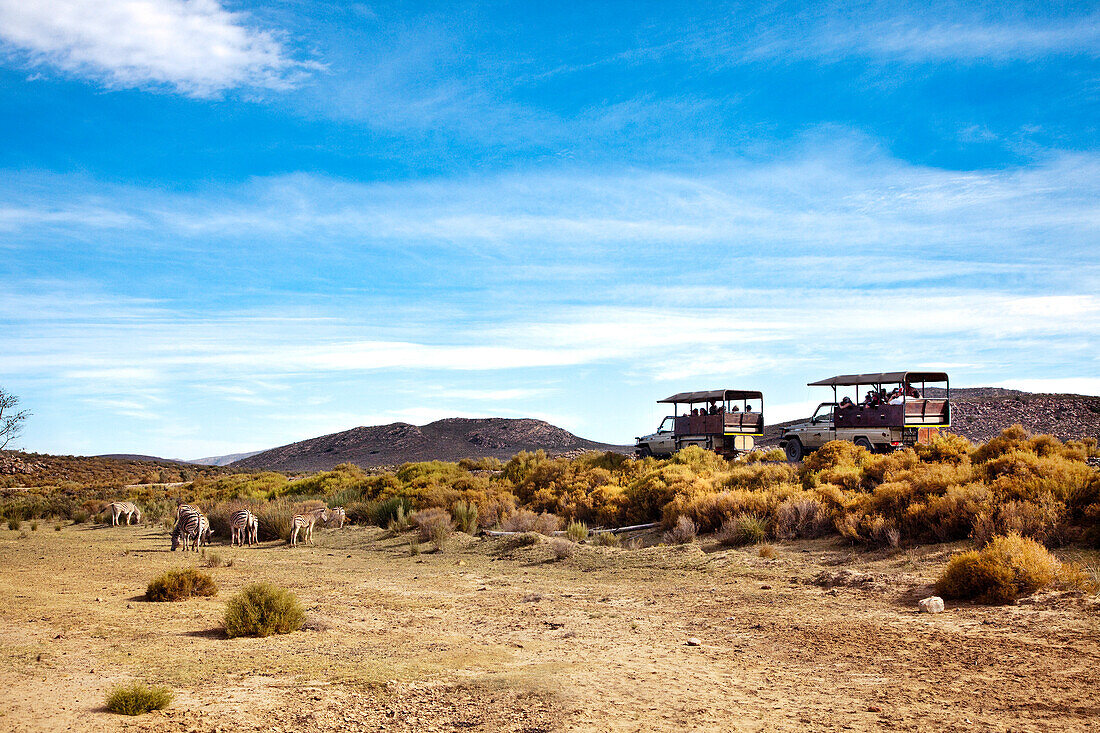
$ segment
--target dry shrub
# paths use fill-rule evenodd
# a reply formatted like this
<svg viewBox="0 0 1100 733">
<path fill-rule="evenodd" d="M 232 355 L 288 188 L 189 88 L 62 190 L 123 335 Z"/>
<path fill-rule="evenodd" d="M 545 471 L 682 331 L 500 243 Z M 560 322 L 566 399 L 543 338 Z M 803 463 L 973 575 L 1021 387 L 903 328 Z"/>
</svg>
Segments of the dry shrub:
<svg viewBox="0 0 1100 733">
<path fill-rule="evenodd" d="M 505 518 L 502 524 L 503 531 L 518 532 L 535 532 L 540 534 L 549 535 L 560 530 L 562 522 L 560 517 L 546 512 L 538 513 L 525 509 L 519 509 Z"/>
<path fill-rule="evenodd" d="M 973 447 L 969 440 L 960 435 L 944 432 L 936 435 L 926 444 L 919 444 L 913 449 L 923 462 L 957 464 L 970 463 L 970 455 Z"/>
<path fill-rule="evenodd" d="M 207 573 L 191 568 L 166 571 L 152 580 L 148 585 L 145 596 L 146 600 L 159 602 L 184 600 L 193 596 L 214 596 L 217 592 L 217 587 L 212 577 Z"/>
<path fill-rule="evenodd" d="M 749 452 L 744 458 L 744 462 L 749 464 L 761 462 L 786 463 L 786 453 L 781 448 L 773 448 L 768 450 L 759 449 Z"/>
<path fill-rule="evenodd" d="M 1051 584 L 1059 575 L 1062 565 L 1038 542 L 1014 533 L 993 538 L 984 548 L 958 554 L 951 559 L 936 584 L 937 592 L 945 597 L 974 600 L 980 603 L 995 604 L 1009 603 L 1022 596 L 1029 595 Z"/>
<path fill-rule="evenodd" d="M 250 636 L 265 637 L 275 634 L 289 633 L 301 628 L 304 618 L 304 611 L 293 592 L 262 581 L 245 587 L 227 603 L 224 618 L 225 629 L 229 637 Z"/>
<path fill-rule="evenodd" d="M 416 512 L 412 517 L 412 522 L 417 527 L 419 540 L 424 541 L 431 541 L 435 546 L 437 550 L 443 551 L 447 540 L 454 531 L 454 525 L 450 515 L 446 510 L 438 508 L 428 508 Z"/>
<path fill-rule="evenodd" d="M 765 543 L 758 546 L 757 551 L 758 556 L 765 559 L 775 559 L 778 554 L 777 548 L 773 545 L 769 543 Z"/>
<path fill-rule="evenodd" d="M 133 716 L 167 708 L 173 700 L 174 696 L 170 689 L 164 686 L 148 686 L 143 683 L 135 681 L 131 683 L 117 685 L 111 688 L 106 699 L 106 706 L 109 711 L 120 714 Z"/>
<path fill-rule="evenodd" d="M 826 443 L 820 448 L 807 456 L 802 464 L 801 472 L 824 472 L 836 469 L 860 468 L 871 459 L 872 454 L 864 448 L 856 446 L 851 441 L 835 440 Z"/>
<path fill-rule="evenodd" d="M 872 544 L 882 547 L 896 548 L 899 544 L 901 536 L 899 531 L 892 521 L 885 518 L 880 515 L 874 514 L 862 518 L 860 522 L 860 535 Z"/>
<path fill-rule="evenodd" d="M 776 510 L 775 519 L 775 537 L 782 539 L 811 538 L 820 537 L 831 528 L 828 512 L 822 503 L 816 499 L 810 498 L 790 499 L 781 503 Z"/>
<path fill-rule="evenodd" d="M 739 546 L 762 543 L 767 537 L 767 522 L 764 518 L 751 514 L 741 514 L 724 522 L 718 534 L 717 541 L 726 546 Z"/>
<path fill-rule="evenodd" d="M 292 527 L 293 516 L 298 512 L 297 504 L 285 498 L 279 498 L 258 506 L 254 512 L 260 525 L 258 533 L 260 541 L 281 539 L 289 543 Z"/>
<path fill-rule="evenodd" d="M 697 534 L 697 528 L 695 522 L 686 516 L 680 516 L 675 526 L 663 535 L 665 541 L 671 544 L 687 544 L 695 541 Z"/>
<path fill-rule="evenodd" d="M 551 552 L 556 560 L 561 560 L 573 557 L 576 551 L 576 544 L 569 540 L 562 538 L 554 538 L 549 541 L 549 545 Z"/>
</svg>

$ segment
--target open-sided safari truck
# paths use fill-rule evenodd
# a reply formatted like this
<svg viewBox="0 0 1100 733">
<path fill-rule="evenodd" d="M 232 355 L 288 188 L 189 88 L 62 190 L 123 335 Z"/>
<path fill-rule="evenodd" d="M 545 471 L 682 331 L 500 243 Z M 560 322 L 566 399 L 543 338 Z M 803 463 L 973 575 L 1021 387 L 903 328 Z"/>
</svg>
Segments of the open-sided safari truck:
<svg viewBox="0 0 1100 733">
<path fill-rule="evenodd" d="M 948 374 L 941 372 L 906 371 L 898 372 L 838 376 L 808 384 L 814 386 L 833 387 L 833 401 L 820 403 L 809 421 L 791 426 L 785 431 L 780 443 L 790 461 L 800 461 L 805 454 L 832 440 L 849 440 L 872 451 L 882 452 L 929 441 L 939 430 L 950 426 L 950 392 Z M 846 396 L 838 402 L 838 388 L 854 387 L 854 398 Z M 942 384 L 942 396 L 927 397 L 928 384 L 938 387 Z M 897 385 L 897 396 L 887 392 L 886 387 Z"/>
<path fill-rule="evenodd" d="M 666 457 L 687 446 L 694 445 L 731 457 L 754 448 L 754 438 L 763 435 L 764 425 L 762 392 L 756 391 L 721 389 L 704 391 L 679 393 L 658 401 L 658 404 L 673 404 L 674 413 L 663 420 L 657 431 L 653 434 L 636 438 L 635 455 Z M 679 414 L 682 407 L 685 414 Z"/>
</svg>

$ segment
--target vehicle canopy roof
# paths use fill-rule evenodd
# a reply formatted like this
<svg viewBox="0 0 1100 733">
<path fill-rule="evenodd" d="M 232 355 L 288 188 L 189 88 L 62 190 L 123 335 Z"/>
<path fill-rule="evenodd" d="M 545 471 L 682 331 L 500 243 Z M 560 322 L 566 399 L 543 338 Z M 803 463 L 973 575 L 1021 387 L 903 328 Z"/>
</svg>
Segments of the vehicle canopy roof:
<svg viewBox="0 0 1100 733">
<path fill-rule="evenodd" d="M 668 403 L 685 404 L 714 401 L 762 399 L 762 392 L 730 389 L 719 389 L 717 390 L 709 390 L 678 393 L 657 402 L 660 403 Z"/>
<path fill-rule="evenodd" d="M 815 382 L 808 383 L 808 386 L 852 386 L 888 384 L 906 382 L 948 382 L 948 376 L 945 372 L 901 371 L 899 372 L 875 373 L 837 376 Z"/>
</svg>

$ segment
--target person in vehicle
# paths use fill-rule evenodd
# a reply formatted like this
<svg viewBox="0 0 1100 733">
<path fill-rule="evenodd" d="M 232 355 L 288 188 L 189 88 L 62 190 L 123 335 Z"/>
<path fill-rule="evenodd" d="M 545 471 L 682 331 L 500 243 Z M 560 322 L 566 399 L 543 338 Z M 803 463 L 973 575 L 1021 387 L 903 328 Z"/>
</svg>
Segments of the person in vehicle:
<svg viewBox="0 0 1100 733">
<path fill-rule="evenodd" d="M 746 403 L 745 412 L 749 413 L 753 412 L 753 409 L 751 405 L 747 404 Z"/>
<path fill-rule="evenodd" d="M 904 386 L 905 394 L 907 397 L 916 398 L 921 398 L 921 393 L 909 384 L 907 382 Z"/>
<path fill-rule="evenodd" d="M 844 410 L 855 409 L 855 404 L 851 398 L 845 395 L 839 404 L 839 409 Z"/>
<path fill-rule="evenodd" d="M 736 413 L 740 412 L 740 408 L 736 405 L 732 405 L 731 407 L 731 411 L 732 413 Z"/>
<path fill-rule="evenodd" d="M 698 408 L 693 408 L 691 411 L 691 416 L 698 416 L 699 412 Z"/>
<path fill-rule="evenodd" d="M 709 415 L 718 415 L 718 408 L 715 401 L 711 401 L 709 408 Z"/>
<path fill-rule="evenodd" d="M 904 397 L 900 388 L 896 388 L 892 390 L 889 396 L 888 404 L 893 405 L 899 405 L 904 403 Z"/>
</svg>

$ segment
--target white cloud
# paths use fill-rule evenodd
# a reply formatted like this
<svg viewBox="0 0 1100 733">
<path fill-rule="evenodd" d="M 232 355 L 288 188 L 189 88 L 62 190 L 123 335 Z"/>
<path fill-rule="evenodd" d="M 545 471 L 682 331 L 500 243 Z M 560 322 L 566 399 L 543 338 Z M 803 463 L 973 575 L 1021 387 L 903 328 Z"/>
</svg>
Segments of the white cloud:
<svg viewBox="0 0 1100 733">
<path fill-rule="evenodd" d="M 115 87 L 166 87 L 193 96 L 211 96 L 228 89 L 246 87 L 289 88 L 314 65 L 294 60 L 273 31 L 254 28 L 244 14 L 227 11 L 215 0 L 51 0 L 45 3 L 32 0 L 0 0 L 0 40 L 33 63 L 46 63 L 73 74 L 98 78 Z"/>
</svg>

